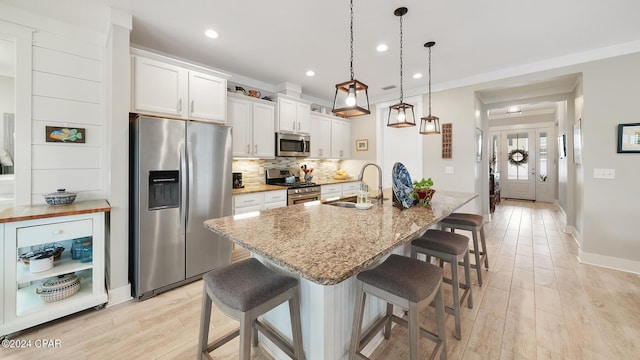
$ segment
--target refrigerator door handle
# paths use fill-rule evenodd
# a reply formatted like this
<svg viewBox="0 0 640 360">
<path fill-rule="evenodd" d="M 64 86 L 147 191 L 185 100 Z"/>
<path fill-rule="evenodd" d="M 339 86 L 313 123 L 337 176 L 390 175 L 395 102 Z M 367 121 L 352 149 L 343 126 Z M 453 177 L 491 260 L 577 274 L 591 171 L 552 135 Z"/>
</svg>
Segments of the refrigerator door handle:
<svg viewBox="0 0 640 360">
<path fill-rule="evenodd" d="M 188 189 L 189 193 L 188 196 L 190 197 L 192 196 L 191 192 L 193 188 L 193 170 L 194 166 L 193 161 L 194 152 L 193 154 L 192 142 L 186 142 L 187 159 L 188 171 L 187 175 L 188 179 Z M 186 231 L 189 232 L 191 227 L 190 221 L 191 219 L 190 215 L 192 211 L 192 201 L 187 201 L 186 207 L 187 211 L 185 222 L 186 226 Z"/>
<path fill-rule="evenodd" d="M 180 179 L 181 185 L 180 208 L 180 229 L 181 233 L 185 233 L 184 232 L 186 221 L 186 213 L 185 202 L 188 197 L 187 192 L 187 177 L 186 179 L 187 162 L 185 148 L 185 144 L 180 142 Z"/>
</svg>

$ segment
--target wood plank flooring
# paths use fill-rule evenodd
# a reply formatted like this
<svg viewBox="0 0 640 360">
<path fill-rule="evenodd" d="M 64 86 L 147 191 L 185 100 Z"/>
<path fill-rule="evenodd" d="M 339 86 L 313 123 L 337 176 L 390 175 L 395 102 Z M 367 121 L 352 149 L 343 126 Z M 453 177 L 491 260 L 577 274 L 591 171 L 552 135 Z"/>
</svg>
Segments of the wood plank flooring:
<svg viewBox="0 0 640 360">
<path fill-rule="evenodd" d="M 480 288 L 472 270 L 474 308 L 462 308 L 462 341 L 455 340 L 453 316 L 446 317 L 448 359 L 636 359 L 640 358 L 640 276 L 581 264 L 576 260 L 577 246 L 572 237 L 564 233 L 564 215 L 553 204 L 504 201 L 497 207 L 491 223 L 485 224 L 490 267 L 483 275 L 484 285 Z M 0 349 L 1 359 L 195 359 L 201 303 L 202 283 L 198 281 L 141 302 L 121 304 L 98 311 L 88 310 L 17 334 L 14 339 L 60 339 L 60 348 Z M 406 330 L 394 326 L 391 339 L 383 342 L 372 354 L 371 359 L 408 359 Z M 210 339 L 239 325 L 214 308 L 211 322 Z M 237 359 L 238 344 L 237 339 L 212 353 L 215 359 Z M 421 323 L 432 330 L 435 322 L 433 309 L 427 308 L 422 311 Z M 252 359 L 272 359 L 266 352 L 254 348 Z M 421 340 L 421 353 L 429 351 L 433 345 L 427 340 Z M 248 255 L 238 249 L 234 254 L 234 260 Z M 444 286 L 446 299 L 450 299 L 450 286 Z"/>
</svg>

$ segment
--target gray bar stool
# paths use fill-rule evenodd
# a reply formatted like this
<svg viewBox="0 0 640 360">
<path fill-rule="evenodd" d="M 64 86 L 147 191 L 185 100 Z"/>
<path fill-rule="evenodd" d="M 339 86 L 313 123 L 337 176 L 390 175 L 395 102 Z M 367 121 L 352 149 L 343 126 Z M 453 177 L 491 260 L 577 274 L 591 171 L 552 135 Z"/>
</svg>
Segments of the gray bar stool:
<svg viewBox="0 0 640 360">
<path fill-rule="evenodd" d="M 484 221 L 483 217 L 480 215 L 464 213 L 452 213 L 441 221 L 441 229 L 445 230 L 450 227 L 452 233 L 457 229 L 472 231 L 473 249 L 469 251 L 475 256 L 475 264 L 471 264 L 471 267 L 477 270 L 478 285 L 482 287 L 482 276 L 481 265 L 484 261 L 485 269 L 489 268 L 486 246 L 484 227 L 483 228 Z M 481 243 L 481 249 L 479 246 L 477 236 L 478 231 L 480 233 Z"/>
<path fill-rule="evenodd" d="M 378 331 L 384 328 L 384 337 L 389 340 L 392 320 L 409 330 L 409 351 L 411 360 L 417 359 L 420 335 L 435 342 L 436 346 L 428 358 L 433 359 L 440 351 L 440 359 L 445 360 L 447 356 L 444 321 L 444 309 L 442 295 L 442 269 L 434 265 L 419 260 L 392 254 L 383 262 L 375 268 L 361 272 L 357 276 L 356 299 L 349 355 L 350 360 L 358 358 L 368 359 L 359 352 L 365 347 Z M 365 334 L 361 336 L 361 329 L 367 292 L 387 302 L 386 315 L 375 323 Z M 435 299 L 437 335 L 419 326 L 418 321 L 418 307 L 430 304 Z M 393 314 L 393 304 L 408 310 L 408 321 Z"/>
<path fill-rule="evenodd" d="M 258 329 L 293 359 L 304 359 L 302 342 L 298 280 L 292 277 L 279 274 L 269 269 L 253 257 L 206 273 L 203 277 L 204 286 L 198 350 L 198 359 L 211 358 L 209 352 L 213 351 L 239 335 L 240 339 L 239 360 L 250 359 L 252 334 L 254 347 L 258 344 Z M 257 318 L 285 301 L 289 301 L 289 306 L 293 338 L 293 344 L 279 335 L 276 331 L 266 324 L 260 322 Z M 225 335 L 208 345 L 208 338 L 212 301 L 226 315 L 240 322 L 240 329 Z"/>
<path fill-rule="evenodd" d="M 453 293 L 453 307 L 445 305 L 445 311 L 454 315 L 455 321 L 455 338 L 461 340 L 460 312 L 460 308 L 466 297 L 468 309 L 473 307 L 471 285 L 469 251 L 469 240 L 466 236 L 445 231 L 429 229 L 423 236 L 412 241 L 411 254 L 411 258 L 417 258 L 417 254 L 425 254 L 428 263 L 431 256 L 439 258 L 441 267 L 443 261 L 447 262 L 451 264 L 451 279 L 444 278 L 443 281 L 452 285 Z M 460 283 L 458 279 L 458 264 L 459 260 L 464 266 L 465 283 Z M 464 289 L 462 296 L 459 295 L 459 287 Z"/>
</svg>

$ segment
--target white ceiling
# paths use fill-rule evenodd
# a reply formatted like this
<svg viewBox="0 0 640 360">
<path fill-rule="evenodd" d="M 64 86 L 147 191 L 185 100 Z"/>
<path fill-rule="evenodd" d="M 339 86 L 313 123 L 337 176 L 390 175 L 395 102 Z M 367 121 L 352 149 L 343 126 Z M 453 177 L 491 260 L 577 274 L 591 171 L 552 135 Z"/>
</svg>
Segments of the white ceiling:
<svg viewBox="0 0 640 360">
<path fill-rule="evenodd" d="M 437 44 L 432 50 L 432 90 L 521 74 L 622 53 L 640 51 L 640 0 L 547 0 L 529 1 L 495 0 L 486 1 L 354 0 L 354 62 L 355 78 L 369 85 L 369 96 L 374 100 L 397 98 L 399 89 L 381 90 L 390 85 L 399 86 L 399 18 L 392 14 L 397 7 L 406 6 L 409 12 L 404 17 L 404 96 L 426 92 L 427 77 L 417 80 L 411 77 L 416 72 L 427 73 L 427 51 L 422 45 L 429 40 Z M 248 0 L 240 1 L 218 0 L 59 0 L 55 2 L 44 0 L 1 0 L 7 3 L 49 16 L 54 15 L 69 22 L 104 30 L 104 20 L 87 12 L 90 6 L 111 6 L 133 13 L 132 44 L 155 50 L 255 80 L 251 86 L 266 89 L 285 82 L 301 85 L 305 96 L 332 102 L 336 83 L 349 79 L 349 0 L 306 1 L 302 0 Z M 206 28 L 214 28 L 221 36 L 214 40 L 203 37 Z M 389 45 L 386 53 L 376 53 L 375 46 L 382 42 Z M 304 73 L 311 68 L 316 76 L 309 79 Z M 235 76 L 231 80 L 249 80 Z"/>
</svg>

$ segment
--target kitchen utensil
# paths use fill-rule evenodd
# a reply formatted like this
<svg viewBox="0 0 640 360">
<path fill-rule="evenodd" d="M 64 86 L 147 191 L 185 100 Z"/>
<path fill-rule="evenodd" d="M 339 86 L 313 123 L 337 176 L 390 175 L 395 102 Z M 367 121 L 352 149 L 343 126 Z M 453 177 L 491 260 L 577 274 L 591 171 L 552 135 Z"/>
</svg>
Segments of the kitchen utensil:
<svg viewBox="0 0 640 360">
<path fill-rule="evenodd" d="M 291 175 L 292 176 L 287 176 L 285 179 L 285 183 L 289 184 L 293 184 L 295 181 L 295 177 Z"/>
<path fill-rule="evenodd" d="M 57 192 L 51 193 L 44 195 L 45 200 L 47 204 L 55 206 L 60 205 L 67 205 L 72 203 L 76 200 L 77 193 L 64 191 L 66 189 L 58 189 Z"/>
<path fill-rule="evenodd" d="M 237 86 L 235 88 L 236 90 L 235 91 L 236 93 L 240 93 L 244 95 L 246 95 L 246 91 L 243 87 Z"/>
<path fill-rule="evenodd" d="M 25 265 L 29 265 L 32 258 L 43 257 L 53 257 L 54 261 L 60 259 L 61 255 L 65 249 L 63 246 L 57 243 L 51 243 L 53 244 L 48 244 L 41 248 L 37 250 L 33 250 L 26 253 L 20 255 L 20 258 Z"/>
<path fill-rule="evenodd" d="M 238 172 L 233 172 L 235 173 L 232 173 L 233 184 L 233 188 L 244 188 L 243 184 L 242 173 Z"/>
<path fill-rule="evenodd" d="M 65 299 L 75 294 L 80 290 L 81 282 L 81 278 L 72 273 L 70 274 L 60 275 L 56 277 L 49 278 L 43 283 L 41 288 L 36 289 L 36 292 L 44 302 L 53 302 Z"/>
</svg>

